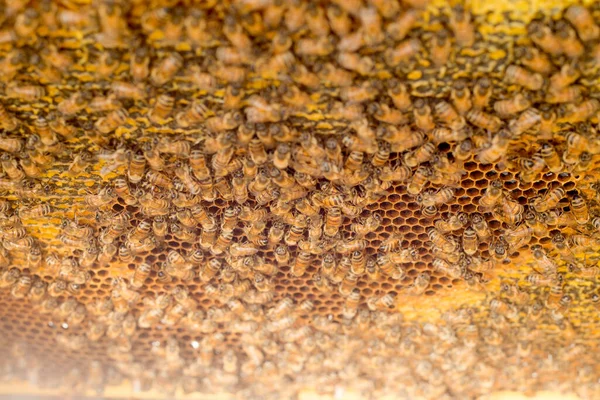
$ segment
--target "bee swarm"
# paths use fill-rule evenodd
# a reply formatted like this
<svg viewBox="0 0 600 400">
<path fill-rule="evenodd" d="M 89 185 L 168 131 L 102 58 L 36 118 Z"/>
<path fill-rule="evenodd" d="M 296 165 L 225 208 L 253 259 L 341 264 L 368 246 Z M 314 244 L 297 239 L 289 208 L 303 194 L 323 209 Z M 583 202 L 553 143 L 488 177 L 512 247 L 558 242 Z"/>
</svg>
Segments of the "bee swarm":
<svg viewBox="0 0 600 400">
<path fill-rule="evenodd" d="M 25 379 L 37 386 L 90 394 L 128 380 L 135 391 L 229 393 L 245 398 L 292 398 L 307 387 L 331 394 L 342 388 L 373 398 L 392 393 L 401 397 L 432 399 L 472 398 L 498 390 L 575 392 L 582 398 L 600 397 L 600 372 L 595 358 L 600 300 L 597 282 L 600 221 L 599 136 L 600 7 L 569 6 L 522 22 L 506 14 L 494 23 L 464 6 L 434 7 L 421 0 L 333 0 L 329 2 L 282 0 L 206 1 L 20 0 L 4 2 L 0 14 L 0 347 L 7 356 L 0 361 L 1 380 Z M 402 313 L 410 305 L 417 315 Z"/>
</svg>

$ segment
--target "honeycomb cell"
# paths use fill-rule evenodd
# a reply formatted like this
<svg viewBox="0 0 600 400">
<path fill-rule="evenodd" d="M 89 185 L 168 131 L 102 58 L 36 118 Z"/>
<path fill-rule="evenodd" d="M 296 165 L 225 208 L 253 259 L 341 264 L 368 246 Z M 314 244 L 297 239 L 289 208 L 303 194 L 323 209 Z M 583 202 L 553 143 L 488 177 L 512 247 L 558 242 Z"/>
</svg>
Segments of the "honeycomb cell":
<svg viewBox="0 0 600 400">
<path fill-rule="evenodd" d="M 466 193 L 467 196 L 474 197 L 480 194 L 480 191 L 478 189 L 474 188 L 471 188 L 467 190 Z M 460 202 L 460 199 L 459 200 Z"/>
</svg>

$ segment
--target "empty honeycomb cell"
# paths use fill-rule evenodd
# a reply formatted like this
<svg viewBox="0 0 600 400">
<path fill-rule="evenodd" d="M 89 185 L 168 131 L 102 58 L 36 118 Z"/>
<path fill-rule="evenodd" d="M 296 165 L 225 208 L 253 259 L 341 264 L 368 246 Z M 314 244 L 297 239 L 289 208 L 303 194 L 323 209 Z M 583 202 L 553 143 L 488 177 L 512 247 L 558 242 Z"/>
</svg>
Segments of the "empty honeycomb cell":
<svg viewBox="0 0 600 400">
<path fill-rule="evenodd" d="M 463 179 L 465 180 L 461 181 L 461 185 L 465 188 L 470 188 L 475 185 L 475 182 L 473 180 L 469 179 Z"/>
<path fill-rule="evenodd" d="M 470 180 L 478 180 L 483 178 L 484 176 L 484 172 L 480 170 L 469 171 L 468 177 L 472 179 Z M 461 183 L 465 181 L 464 179 Z M 491 179 L 489 176 L 488 179 Z"/>
<path fill-rule="evenodd" d="M 564 172 L 560 173 L 559 173 L 557 177 L 557 180 L 562 183 L 569 181 L 571 178 L 571 174 Z"/>
<path fill-rule="evenodd" d="M 477 163 L 469 161 L 469 162 L 464 163 L 463 168 L 467 171 L 472 171 L 476 170 L 481 167 L 477 164 Z"/>
<path fill-rule="evenodd" d="M 501 226 L 501 222 L 496 220 L 488 220 L 488 225 L 489 223 L 490 228 L 495 230 L 500 228 Z"/>
<path fill-rule="evenodd" d="M 476 187 L 481 188 L 479 189 L 484 189 L 488 187 L 489 183 L 489 181 L 484 179 L 480 179 L 482 180 L 477 180 L 475 183 Z"/>
<path fill-rule="evenodd" d="M 570 191 L 574 189 L 575 187 L 575 183 L 573 182 L 566 182 L 563 187 L 566 191 Z"/>
<path fill-rule="evenodd" d="M 389 210 L 392 206 L 392 203 L 388 202 L 384 202 L 380 203 L 378 208 L 385 210 Z"/>
<path fill-rule="evenodd" d="M 418 219 L 414 217 L 409 217 L 411 218 L 407 218 L 405 222 L 408 225 L 416 225 L 418 223 Z"/>
<path fill-rule="evenodd" d="M 467 204 L 463 206 L 464 213 L 465 212 L 469 213 L 473 213 L 477 210 L 477 206 L 473 204 Z"/>
<path fill-rule="evenodd" d="M 396 218 L 396 217 L 401 214 L 398 211 L 394 210 L 387 210 L 385 213 L 385 215 L 390 221 Z"/>
<path fill-rule="evenodd" d="M 471 189 L 467 189 L 466 194 L 467 196 L 474 197 L 480 194 L 480 191 L 476 188 L 469 188 Z M 459 201 L 460 203 L 460 198 Z"/>
<path fill-rule="evenodd" d="M 504 187 L 508 190 L 514 190 L 518 187 L 520 186 L 519 181 L 511 179 L 504 182 Z"/>
<path fill-rule="evenodd" d="M 494 171 L 493 169 L 488 171 L 484 174 L 486 178 L 490 181 L 498 179 L 499 175 L 499 174 L 495 169 Z M 479 171 L 474 171 L 469 174 L 469 175 L 477 173 Z"/>
<path fill-rule="evenodd" d="M 412 211 L 412 212 L 416 211 L 420 209 L 420 205 L 418 203 L 414 202 L 412 203 L 407 204 L 408 211 Z"/>
<path fill-rule="evenodd" d="M 403 210 L 407 207 L 407 203 L 403 202 L 404 201 L 399 201 L 399 202 L 393 204 L 394 209 L 399 211 Z"/>
</svg>

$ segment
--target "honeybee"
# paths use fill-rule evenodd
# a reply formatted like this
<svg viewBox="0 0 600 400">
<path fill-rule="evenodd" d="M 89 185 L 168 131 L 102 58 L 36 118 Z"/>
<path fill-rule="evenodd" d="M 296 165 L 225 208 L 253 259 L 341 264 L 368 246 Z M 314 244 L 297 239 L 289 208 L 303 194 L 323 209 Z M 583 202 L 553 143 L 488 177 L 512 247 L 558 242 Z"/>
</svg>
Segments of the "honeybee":
<svg viewBox="0 0 600 400">
<path fill-rule="evenodd" d="M 312 56 L 323 57 L 327 56 L 332 53 L 336 49 L 329 37 L 319 37 L 317 38 L 305 38 L 297 40 L 294 47 L 294 51 L 297 55 L 302 56 Z"/>
<path fill-rule="evenodd" d="M 450 202 L 454 197 L 455 189 L 451 187 L 444 187 L 436 191 L 430 190 L 418 196 L 417 197 L 417 202 L 423 207 L 436 206 Z"/>
<path fill-rule="evenodd" d="M 522 220 L 524 212 L 524 206 L 515 201 L 511 198 L 506 197 L 502 197 L 499 205 L 493 211 L 494 216 L 498 219 L 508 224 L 513 226 L 517 224 Z"/>
<path fill-rule="evenodd" d="M 111 85 L 111 91 L 115 98 L 120 99 L 143 100 L 145 99 L 146 95 L 144 88 L 138 85 L 132 83 L 119 81 L 114 81 Z"/>
<path fill-rule="evenodd" d="M 461 213 L 451 215 L 447 220 L 440 219 L 435 221 L 434 224 L 435 227 L 439 232 L 444 233 L 452 232 L 460 229 L 464 227 L 468 222 L 468 218 L 466 214 L 461 212 Z"/>
<path fill-rule="evenodd" d="M 451 104 L 445 101 L 439 101 L 434 107 L 435 112 L 437 117 L 444 125 L 453 130 L 458 131 L 464 127 L 466 123 L 464 118 L 455 110 Z"/>
<path fill-rule="evenodd" d="M 5 94 L 7 97 L 26 102 L 34 102 L 39 100 L 47 94 L 43 86 L 29 85 L 25 85 L 9 84 L 5 90 Z"/>
<path fill-rule="evenodd" d="M 449 276 L 454 279 L 458 279 L 462 277 L 464 273 L 463 268 L 456 264 L 451 264 L 445 260 L 436 258 L 432 263 L 433 268 L 438 271 Z"/>
<path fill-rule="evenodd" d="M 208 67 L 209 73 L 215 78 L 227 82 L 227 83 L 240 84 L 246 79 L 246 75 L 247 73 L 245 68 L 239 66 L 225 65 L 221 63 L 217 63 Z M 273 64 L 277 58 L 270 59 Z"/>
<path fill-rule="evenodd" d="M 384 50 L 384 59 L 387 65 L 391 67 L 395 67 L 408 60 L 414 56 L 418 54 L 422 47 L 421 42 L 417 39 L 409 39 L 399 43 L 398 45 L 391 49 Z"/>
<path fill-rule="evenodd" d="M 465 10 L 463 5 L 456 5 L 450 14 L 449 25 L 453 32 L 458 45 L 465 47 L 470 47 L 474 44 L 475 38 L 475 28 L 472 22 L 470 13 L 466 10 Z"/>
<path fill-rule="evenodd" d="M 452 49 L 452 44 L 449 36 L 449 32 L 445 29 L 441 29 L 435 33 L 430 42 L 430 51 L 431 59 L 434 65 L 439 68 L 443 66 L 447 63 L 451 53 Z"/>
<path fill-rule="evenodd" d="M 109 51 L 111 50 L 100 53 L 95 64 L 96 69 L 95 74 L 98 78 L 102 79 L 106 79 L 111 78 L 119 66 L 120 62 L 119 58 L 119 54 L 115 51 Z"/>
<path fill-rule="evenodd" d="M 117 254 L 118 249 L 117 248 L 114 244 L 110 243 L 106 243 L 101 248 L 97 259 L 99 264 L 103 266 L 108 264 L 112 259 L 115 254 Z"/>
<path fill-rule="evenodd" d="M 520 116 L 514 119 L 509 122 L 509 129 L 513 136 L 513 137 L 517 137 L 537 124 L 541 121 L 541 116 L 537 109 L 529 108 L 523 112 Z"/>
<path fill-rule="evenodd" d="M 579 36 L 584 42 L 594 40 L 600 38 L 600 29 L 594 20 L 590 12 L 586 7 L 579 5 L 571 5 L 563 14 L 564 18 L 574 26 Z"/>
<path fill-rule="evenodd" d="M 431 278 L 430 274 L 426 272 L 423 272 L 416 277 L 412 284 L 409 288 L 409 292 L 414 295 L 420 295 L 424 293 L 429 285 Z"/>
<path fill-rule="evenodd" d="M 191 127 L 199 123 L 204 121 L 208 116 L 209 111 L 207 107 L 201 102 L 197 101 L 193 101 L 191 105 L 185 110 L 175 115 L 175 120 L 180 127 L 185 128 Z"/>
<path fill-rule="evenodd" d="M 0 140 L 0 150 L 6 151 L 7 152 L 14 153 L 18 152 L 23 148 L 24 144 L 23 140 L 17 138 L 13 138 L 1 137 Z M 0 117 L 2 117 L 1 113 L 0 112 Z"/>
<path fill-rule="evenodd" d="M 535 211 L 541 213 L 556 207 L 561 200 L 565 197 L 565 192 L 564 188 L 558 186 L 552 189 L 551 189 L 546 192 L 540 197 L 535 198 L 532 203 L 533 207 Z"/>
<path fill-rule="evenodd" d="M 527 30 L 530 38 L 540 49 L 549 54 L 555 56 L 562 54 L 563 52 L 562 46 L 556 35 L 554 35 L 551 29 L 546 25 L 538 21 L 534 21 L 528 26 Z"/>
<path fill-rule="evenodd" d="M 568 103 L 570 104 L 565 104 L 559 108 L 559 114 L 560 118 L 559 122 L 566 122 L 573 123 L 582 122 L 587 120 L 591 118 L 600 108 L 600 103 L 597 99 L 591 98 L 576 104 Z"/>
<path fill-rule="evenodd" d="M 548 286 L 552 284 L 556 278 L 555 276 L 550 275 L 546 276 L 542 274 L 534 272 L 526 277 L 525 280 L 530 284 L 537 287 L 542 286 Z"/>
<path fill-rule="evenodd" d="M 25 173 L 21 169 L 16 159 L 11 155 L 7 153 L 3 153 L 0 157 L 0 163 L 2 167 L 8 178 L 14 181 L 22 181 L 25 177 Z"/>
<path fill-rule="evenodd" d="M 513 115 L 521 112 L 525 110 L 531 106 L 531 103 L 527 97 L 522 93 L 518 93 L 510 98 L 503 100 L 499 100 L 495 102 L 493 106 L 495 111 L 499 114 L 505 116 Z"/>
<path fill-rule="evenodd" d="M 577 58 L 582 56 L 585 49 L 584 45 L 580 42 L 576 32 L 569 24 L 564 21 L 558 21 L 556 24 L 557 35 L 556 36 L 562 48 L 563 53 L 570 58 Z"/>
<path fill-rule="evenodd" d="M 111 112 L 104 117 L 99 118 L 93 126 L 101 133 L 106 134 L 110 133 L 115 130 L 120 126 L 125 124 L 129 116 L 126 110 L 121 108 Z"/>
<path fill-rule="evenodd" d="M 155 217 L 168 214 L 169 205 L 169 201 L 165 199 L 160 199 L 156 198 L 149 193 L 146 193 L 138 198 L 143 213 L 149 216 Z"/>
<path fill-rule="evenodd" d="M 519 66 L 514 65 L 510 65 L 506 70 L 504 77 L 505 81 L 510 84 L 516 84 L 530 90 L 535 91 L 540 90 L 544 83 L 544 79 L 542 75 L 538 73 L 529 71 Z"/>
<path fill-rule="evenodd" d="M 490 301 L 490 310 L 501 315 L 502 315 L 511 320 L 515 320 L 518 316 L 518 310 L 515 306 L 504 301 L 500 299 L 495 298 Z"/>
<path fill-rule="evenodd" d="M 503 195 L 503 182 L 497 179 L 491 182 L 491 184 L 485 191 L 479 200 L 479 205 L 485 209 L 490 209 L 496 206 L 500 202 Z"/>
<path fill-rule="evenodd" d="M 349 254 L 356 251 L 363 251 L 366 247 L 367 242 L 362 239 L 355 239 L 351 240 L 342 240 L 336 245 L 336 249 L 338 253 L 343 254 Z"/>
<path fill-rule="evenodd" d="M 376 265 L 382 273 L 383 272 L 387 276 L 395 280 L 402 279 L 406 274 L 403 268 L 397 265 L 398 261 L 403 262 L 411 261 L 415 259 L 410 255 L 406 256 L 399 260 L 397 256 L 401 254 L 403 251 L 396 253 L 390 253 L 386 254 L 382 253 L 378 255 L 376 261 Z M 402 249 L 407 250 L 410 254 L 411 249 Z M 412 250 L 414 253 L 414 248 Z"/>
<path fill-rule="evenodd" d="M 563 170 L 564 166 L 563 163 L 554 146 L 549 143 L 543 143 L 540 149 L 540 154 L 544 160 L 548 168 L 552 172 L 557 173 Z"/>
<path fill-rule="evenodd" d="M 574 195 L 571 199 L 571 211 L 573 216 L 578 224 L 586 224 L 589 220 L 589 209 L 587 203 L 584 198 L 578 195 Z"/>
<path fill-rule="evenodd" d="M 462 238 L 463 250 L 467 255 L 474 255 L 478 250 L 478 245 L 479 245 L 477 232 L 473 228 L 469 228 L 464 230 Z"/>
<path fill-rule="evenodd" d="M 503 238 L 508 245 L 508 250 L 512 252 L 516 252 L 521 248 L 529 243 L 532 237 L 533 229 L 527 224 L 522 224 L 514 229 L 510 229 L 505 231 Z"/>
<path fill-rule="evenodd" d="M 370 103 L 367 108 L 368 112 L 377 120 L 383 122 L 394 125 L 400 125 L 408 122 L 408 119 L 403 115 L 401 111 L 389 107 L 388 105 L 379 103 Z"/>
<path fill-rule="evenodd" d="M 495 133 L 499 131 L 503 124 L 501 120 L 497 117 L 480 110 L 479 108 L 474 105 L 474 108 L 465 115 L 466 119 L 471 123 L 476 126 L 480 128 L 485 129 L 491 133 Z"/>
<path fill-rule="evenodd" d="M 172 111 L 174 106 L 175 101 L 174 97 L 168 94 L 161 94 L 156 100 L 152 110 L 148 113 L 148 117 L 150 121 L 156 124 L 162 124 L 166 123 L 166 120 Z"/>
<path fill-rule="evenodd" d="M 506 130 L 500 130 L 492 139 L 486 146 L 479 150 L 477 157 L 478 157 L 479 161 L 485 164 L 489 164 L 497 161 L 505 156 L 507 152 L 511 137 L 510 131 Z"/>
<path fill-rule="evenodd" d="M 432 175 L 432 171 L 430 168 L 423 166 L 419 166 L 411 178 L 407 186 L 407 191 L 409 194 L 416 195 L 420 193 L 429 179 Z"/>
<path fill-rule="evenodd" d="M 132 287 L 138 289 L 142 287 L 149 276 L 151 272 L 152 268 L 149 264 L 145 263 L 141 263 L 135 269 L 131 279 L 130 283 Z"/>
<path fill-rule="evenodd" d="M 67 116 L 71 116 L 75 115 L 86 108 L 89 102 L 92 98 L 90 92 L 85 91 L 83 92 L 76 92 L 69 97 L 58 104 L 57 109 L 62 115 Z"/>
<path fill-rule="evenodd" d="M 52 297 L 58 297 L 64 294 L 64 293 L 67 289 L 67 284 L 64 280 L 57 279 L 48 285 L 47 292 L 47 294 Z"/>
<path fill-rule="evenodd" d="M 569 236 L 568 243 L 571 247 L 579 247 L 590 248 L 595 247 L 598 243 L 598 241 L 592 237 L 587 235 L 581 234 L 575 234 L 577 235 L 573 235 Z"/>
<path fill-rule="evenodd" d="M 549 233 L 547 225 L 541 221 L 540 215 L 536 213 L 529 209 L 524 215 L 524 219 L 526 224 L 531 228 L 535 236 L 540 237 L 547 236 Z"/>
<path fill-rule="evenodd" d="M 551 310 L 555 310 L 561 306 L 563 296 L 563 292 L 564 284 L 562 279 L 554 279 L 550 286 L 550 290 L 547 295 L 544 304 L 547 308 Z"/>
<path fill-rule="evenodd" d="M 546 98 L 550 97 L 550 100 L 557 98 L 564 98 L 566 94 L 567 94 L 571 97 L 578 98 L 581 93 L 579 86 L 571 86 L 580 76 L 579 70 L 572 64 L 564 64 L 561 68 L 561 70 L 550 77 L 550 85 L 548 94 Z M 573 88 L 577 95 L 572 94 L 565 93 L 565 89 L 570 87 Z M 556 102 L 570 102 L 568 101 L 553 101 Z"/>
<path fill-rule="evenodd" d="M 359 275 L 353 273 L 353 272 L 349 271 L 343 277 L 338 288 L 339 293 L 343 296 L 349 295 L 356 286 L 358 281 Z"/>
<path fill-rule="evenodd" d="M 356 72 L 360 75 L 365 76 L 370 75 L 374 67 L 374 61 L 368 57 L 361 57 L 355 53 L 342 52 L 337 54 L 337 60 L 339 65 L 348 70 Z"/>
<path fill-rule="evenodd" d="M 427 231 L 427 235 L 434 246 L 438 247 L 444 251 L 451 253 L 455 251 L 457 246 L 456 242 L 448 237 L 445 236 L 441 233 L 434 227 L 430 227 Z"/>
<path fill-rule="evenodd" d="M 535 72 L 543 74 L 549 74 L 554 68 L 552 63 L 549 58 L 547 54 L 534 47 L 519 47 L 515 49 L 515 54 L 524 66 Z"/>
<path fill-rule="evenodd" d="M 428 132 L 435 128 L 435 124 L 433 118 L 430 107 L 426 100 L 422 98 L 419 98 L 413 102 L 413 115 L 415 120 L 415 124 L 417 127 L 425 132 Z"/>
<path fill-rule="evenodd" d="M 375 86 L 371 81 L 363 81 L 360 85 L 354 86 L 345 86 L 340 89 L 340 98 L 345 101 L 349 103 L 362 103 L 374 100 L 378 94 L 378 90 Z"/>
<path fill-rule="evenodd" d="M 27 275 L 21 275 L 16 282 L 12 285 L 11 290 L 11 294 L 14 298 L 21 299 L 28 295 L 30 291 L 32 284 L 32 280 L 31 276 Z"/>
<path fill-rule="evenodd" d="M 473 108 L 476 110 L 480 110 L 485 109 L 488 105 L 492 95 L 492 84 L 489 78 L 483 77 L 476 81 L 473 91 Z M 472 123 L 471 119 L 467 117 Z"/>
<path fill-rule="evenodd" d="M 128 205 L 133 205 L 137 204 L 137 200 L 130 191 L 129 186 L 125 178 L 117 178 L 114 182 L 114 189 L 117 196 L 123 199 L 124 203 Z"/>
<path fill-rule="evenodd" d="M 341 37 L 347 35 L 350 31 L 352 23 L 347 11 L 343 5 L 331 4 L 327 6 L 326 13 L 331 28 L 335 34 Z"/>
<path fill-rule="evenodd" d="M 145 80 L 148 76 L 150 72 L 149 65 L 150 61 L 149 52 L 148 48 L 144 47 L 137 47 L 131 57 L 130 62 L 130 67 L 129 72 L 134 81 L 139 82 Z"/>
<path fill-rule="evenodd" d="M 150 73 L 150 79 L 151 83 L 155 86 L 161 86 L 171 81 L 176 74 L 183 65 L 183 60 L 182 56 L 178 53 L 170 53 L 158 62 L 152 69 Z"/>
<path fill-rule="evenodd" d="M 518 164 L 520 169 L 519 175 L 519 179 L 524 183 L 530 183 L 534 181 L 542 171 L 545 165 L 543 158 L 539 154 L 535 154 L 530 158 L 522 158 L 518 160 Z"/>
<path fill-rule="evenodd" d="M 148 308 L 143 311 L 137 321 L 138 326 L 144 329 L 149 328 L 158 323 L 162 318 L 164 314 L 164 310 L 159 308 Z"/>
<path fill-rule="evenodd" d="M 112 95 L 110 95 L 105 97 L 101 96 L 97 96 L 91 99 L 87 106 L 92 113 L 110 112 L 118 110 L 122 108 L 123 104 L 117 99 Z M 51 128 L 56 129 L 55 126 Z"/>
<path fill-rule="evenodd" d="M 415 167 L 428 161 L 432 159 L 437 149 L 435 145 L 431 141 L 424 144 L 413 150 L 408 152 L 403 155 L 403 160 L 406 166 L 411 167 Z"/>
<path fill-rule="evenodd" d="M 543 248 L 538 245 L 536 245 L 531 248 L 532 253 L 541 272 L 545 276 L 552 276 L 556 275 L 557 269 L 558 267 L 554 260 L 549 256 L 547 254 Z"/>
<path fill-rule="evenodd" d="M 39 204 L 39 205 L 27 208 L 20 208 L 18 211 L 19 217 L 23 219 L 31 219 L 43 217 L 48 215 L 53 212 L 52 206 L 48 204 Z"/>
</svg>

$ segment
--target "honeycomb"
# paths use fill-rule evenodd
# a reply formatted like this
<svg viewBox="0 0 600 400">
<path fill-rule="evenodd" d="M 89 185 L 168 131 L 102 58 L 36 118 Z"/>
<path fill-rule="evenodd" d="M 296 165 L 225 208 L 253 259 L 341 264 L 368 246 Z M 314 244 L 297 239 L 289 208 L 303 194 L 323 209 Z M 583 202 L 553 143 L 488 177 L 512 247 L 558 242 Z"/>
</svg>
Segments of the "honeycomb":
<svg viewBox="0 0 600 400">
<path fill-rule="evenodd" d="M 326 1 L 262 0 L 217 1 L 20 0 L 3 2 L 0 35 L 0 127 L 0 331 L 0 376 L 4 382 L 26 381 L 33 386 L 79 396 L 101 396 L 107 388 L 127 383 L 134 394 L 154 390 L 169 398 L 183 394 L 224 393 L 243 398 L 294 398 L 307 387 L 328 395 L 347 390 L 372 399 L 388 394 L 411 399 L 475 398 L 498 390 L 570 392 L 589 399 L 600 397 L 599 372 L 593 353 L 597 350 L 599 293 L 597 285 L 600 218 L 598 163 L 600 159 L 598 80 L 600 61 L 600 8 L 563 2 L 535 6 L 379 0 Z"/>
</svg>

